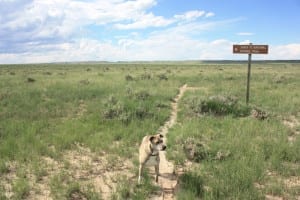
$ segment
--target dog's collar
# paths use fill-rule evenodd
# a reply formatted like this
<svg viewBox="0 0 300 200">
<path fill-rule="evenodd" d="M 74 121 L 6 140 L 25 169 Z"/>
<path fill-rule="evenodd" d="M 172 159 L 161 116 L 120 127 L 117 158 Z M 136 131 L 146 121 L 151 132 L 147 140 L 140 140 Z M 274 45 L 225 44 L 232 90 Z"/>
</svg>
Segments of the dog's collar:
<svg viewBox="0 0 300 200">
<path fill-rule="evenodd" d="M 158 156 L 159 152 L 153 152 L 153 151 L 151 147 L 151 143 L 149 147 L 151 151 L 151 155 L 149 156 Z"/>
</svg>

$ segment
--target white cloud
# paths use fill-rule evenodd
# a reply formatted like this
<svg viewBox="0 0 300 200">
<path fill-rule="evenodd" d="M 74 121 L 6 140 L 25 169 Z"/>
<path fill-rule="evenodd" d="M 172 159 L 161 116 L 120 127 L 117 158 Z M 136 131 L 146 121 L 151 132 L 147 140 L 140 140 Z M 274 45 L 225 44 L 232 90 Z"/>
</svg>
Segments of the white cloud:
<svg viewBox="0 0 300 200">
<path fill-rule="evenodd" d="M 243 45 L 247 45 L 251 43 L 251 41 L 249 40 L 245 40 L 240 42 L 237 44 Z"/>
<path fill-rule="evenodd" d="M 209 12 L 205 14 L 205 17 L 209 18 L 207 17 L 212 17 L 216 15 L 212 12 Z"/>
<path fill-rule="evenodd" d="M 206 12 L 205 11 L 193 10 L 194 11 L 189 11 L 183 14 L 179 15 L 174 15 L 174 18 L 178 20 L 192 21 L 195 20 L 200 17 L 204 16 Z"/>
<path fill-rule="evenodd" d="M 255 34 L 251 32 L 240 32 L 238 33 L 237 34 L 237 35 L 242 36 L 251 36 Z"/>
<path fill-rule="evenodd" d="M 69 42 L 73 40 L 75 35 L 79 36 L 77 31 L 88 25 L 105 25 L 125 21 L 135 21 L 137 22 L 126 28 L 136 27 L 159 26 L 164 26 L 171 22 L 162 17 L 156 16 L 150 13 L 145 12 L 156 4 L 156 0 L 137 0 L 133 1 L 117 0 L 99 0 L 85 1 L 63 0 L 54 0 L 50 1 L 38 0 L 24 0 L 12 1 L 0 1 L 0 53 L 27 52 L 33 44 L 37 45 L 46 43 L 57 44 L 64 42 Z M 145 17 L 144 21 L 136 21 L 137 19 Z"/>
<path fill-rule="evenodd" d="M 116 29 L 144 29 L 150 27 L 165 27 L 172 24 L 176 23 L 187 22 L 191 22 L 196 20 L 201 17 L 210 17 L 214 16 L 214 13 L 210 12 L 206 13 L 205 11 L 196 10 L 192 10 L 180 15 L 174 15 L 174 17 L 173 18 L 167 19 L 161 16 L 156 16 L 152 13 L 142 13 L 138 14 L 130 20 L 134 22 L 130 23 L 126 23 L 128 24 L 120 23 L 115 24 Z"/>
<path fill-rule="evenodd" d="M 105 60 L 113 61 L 117 59 L 122 57 L 122 49 L 117 46 L 112 45 L 110 42 L 100 42 L 96 40 L 86 39 L 82 39 L 72 43 L 62 43 L 58 45 L 50 45 L 40 46 L 40 51 L 29 52 L 23 53 L 12 53 L 0 54 L 0 63 L 33 63 L 54 62 L 77 61 Z M 46 52 L 45 54 L 45 49 L 52 49 Z"/>
<path fill-rule="evenodd" d="M 84 1 L 62 0 L 53 0 L 49 1 L 39 0 L 29 1 L 21 0 L 22 4 L 18 1 L 10 1 L 4 5 L 3 0 L 0 4 L 0 6 L 15 7 L 19 8 L 12 13 L 6 12 L 1 8 L 1 16 L 9 15 L 5 20 L 1 20 L 0 29 L 2 30 L 6 30 L 6 33 L 13 34 L 17 32 L 26 33 L 30 32 L 33 37 L 67 37 L 74 33 L 78 27 L 81 27 L 90 24 L 105 24 L 122 21 L 123 20 L 134 20 L 141 16 L 147 16 L 148 21 L 151 21 L 151 16 L 156 21 L 162 21 L 162 17 L 156 17 L 150 14 L 146 15 L 143 12 L 156 4 L 156 0 L 138 0 L 134 1 L 114 0 L 109 1 L 105 0 Z"/>
<path fill-rule="evenodd" d="M 293 44 L 279 45 L 277 46 L 273 45 L 269 45 L 269 49 L 270 59 L 291 59 L 299 60 L 300 58 L 300 43 L 291 43 Z"/>
<path fill-rule="evenodd" d="M 167 26 L 173 23 L 175 21 L 171 19 L 165 19 L 164 17 L 160 16 L 154 16 L 153 13 L 148 13 L 150 14 L 144 14 L 142 15 L 132 23 L 130 24 L 116 24 L 115 27 L 119 29 L 141 29 L 151 27 L 162 27 Z"/>
<path fill-rule="evenodd" d="M 134 32 L 124 37 L 119 37 L 117 42 L 109 41 L 102 41 L 87 39 L 82 39 L 56 44 L 46 45 L 40 45 L 30 53 L 22 54 L 8 55 L 8 54 L 0 56 L 0 62 L 12 62 L 11 58 L 15 56 L 15 60 L 20 63 L 25 62 L 48 62 L 71 61 L 96 60 L 106 60 L 110 61 L 127 60 L 165 60 L 198 59 L 224 59 L 227 52 L 229 55 L 232 50 L 228 50 L 230 41 L 223 40 L 216 40 L 211 42 L 201 41 L 192 37 L 195 35 L 204 32 L 225 23 L 231 23 L 221 21 L 219 22 L 208 22 L 204 23 L 198 22 L 180 24 L 163 29 L 156 30 L 146 36 Z M 219 54 L 216 50 L 220 50 Z"/>
<path fill-rule="evenodd" d="M 195 39 L 193 39 L 187 35 L 172 33 L 174 34 L 168 35 L 157 33 L 146 38 L 140 39 L 119 39 L 117 44 L 108 41 L 106 42 L 102 42 L 97 40 L 85 39 L 78 40 L 72 43 L 62 43 L 58 45 L 44 45 L 39 47 L 39 51 L 20 53 L 0 54 L 0 63 L 28 63 L 76 61 L 102 60 L 109 61 L 153 60 L 195 60 L 218 59 L 238 59 L 247 60 L 247 55 L 241 54 L 232 54 L 232 46 L 234 42 L 226 39 L 220 39 L 209 41 L 202 41 Z M 269 46 L 269 54 L 265 55 L 253 55 L 253 59 L 300 59 L 300 44 L 287 44 L 289 45 Z"/>
</svg>

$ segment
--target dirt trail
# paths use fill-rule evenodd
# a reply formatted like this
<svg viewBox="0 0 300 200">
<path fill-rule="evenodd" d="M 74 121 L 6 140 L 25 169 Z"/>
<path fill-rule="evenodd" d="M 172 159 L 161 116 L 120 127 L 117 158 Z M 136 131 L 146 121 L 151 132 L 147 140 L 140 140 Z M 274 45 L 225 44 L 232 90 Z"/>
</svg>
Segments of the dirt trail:
<svg viewBox="0 0 300 200">
<path fill-rule="evenodd" d="M 162 190 L 160 194 L 157 194 L 151 197 L 150 200 L 170 200 L 174 198 L 174 191 L 177 184 L 177 176 L 176 176 L 173 163 L 168 161 L 166 158 L 166 152 L 162 151 L 161 153 L 160 151 L 160 175 L 158 184 L 160 185 L 161 189 Z M 167 144 L 167 139 L 166 135 L 167 135 L 169 129 L 175 125 L 177 119 L 178 105 L 179 100 L 181 99 L 184 94 L 186 90 L 194 90 L 199 88 L 196 88 L 188 87 L 186 83 L 185 85 L 184 85 L 180 87 L 178 95 L 174 98 L 172 103 L 171 104 L 172 111 L 169 120 L 159 129 L 158 133 L 159 133 L 165 136 L 165 141 Z"/>
</svg>

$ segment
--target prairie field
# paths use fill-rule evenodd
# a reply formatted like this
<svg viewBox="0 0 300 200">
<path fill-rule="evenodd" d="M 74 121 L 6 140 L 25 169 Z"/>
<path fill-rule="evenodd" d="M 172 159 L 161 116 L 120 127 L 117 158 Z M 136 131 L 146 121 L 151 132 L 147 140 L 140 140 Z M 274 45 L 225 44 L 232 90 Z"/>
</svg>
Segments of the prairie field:
<svg viewBox="0 0 300 200">
<path fill-rule="evenodd" d="M 76 63 L 17 65 L 0 65 L 0 199 L 149 199 L 161 190 L 154 182 L 152 171 L 145 170 L 143 185 L 137 185 L 138 159 L 138 150 L 141 139 L 146 135 L 156 133 L 170 117 L 171 103 L 182 85 L 186 84 L 190 87 L 179 101 L 177 123 L 169 130 L 168 139 L 167 159 L 175 165 L 175 173 L 178 181 L 173 195 L 178 200 L 203 199 L 300 199 L 300 62 L 254 62 L 251 69 L 250 98 L 249 105 L 245 104 L 247 69 L 247 64 L 239 62 L 195 62 L 131 63 Z"/>
</svg>

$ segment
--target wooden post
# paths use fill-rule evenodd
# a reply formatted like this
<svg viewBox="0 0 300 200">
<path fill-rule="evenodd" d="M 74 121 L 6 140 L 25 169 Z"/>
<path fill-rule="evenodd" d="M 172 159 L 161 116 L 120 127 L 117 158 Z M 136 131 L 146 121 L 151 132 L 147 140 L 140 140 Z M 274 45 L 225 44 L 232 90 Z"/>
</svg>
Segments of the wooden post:
<svg viewBox="0 0 300 200">
<path fill-rule="evenodd" d="M 247 81 L 247 86 L 246 99 L 246 103 L 248 106 L 249 100 L 250 87 L 250 83 L 251 67 L 251 60 L 252 54 L 248 54 L 248 66 Z"/>
</svg>

